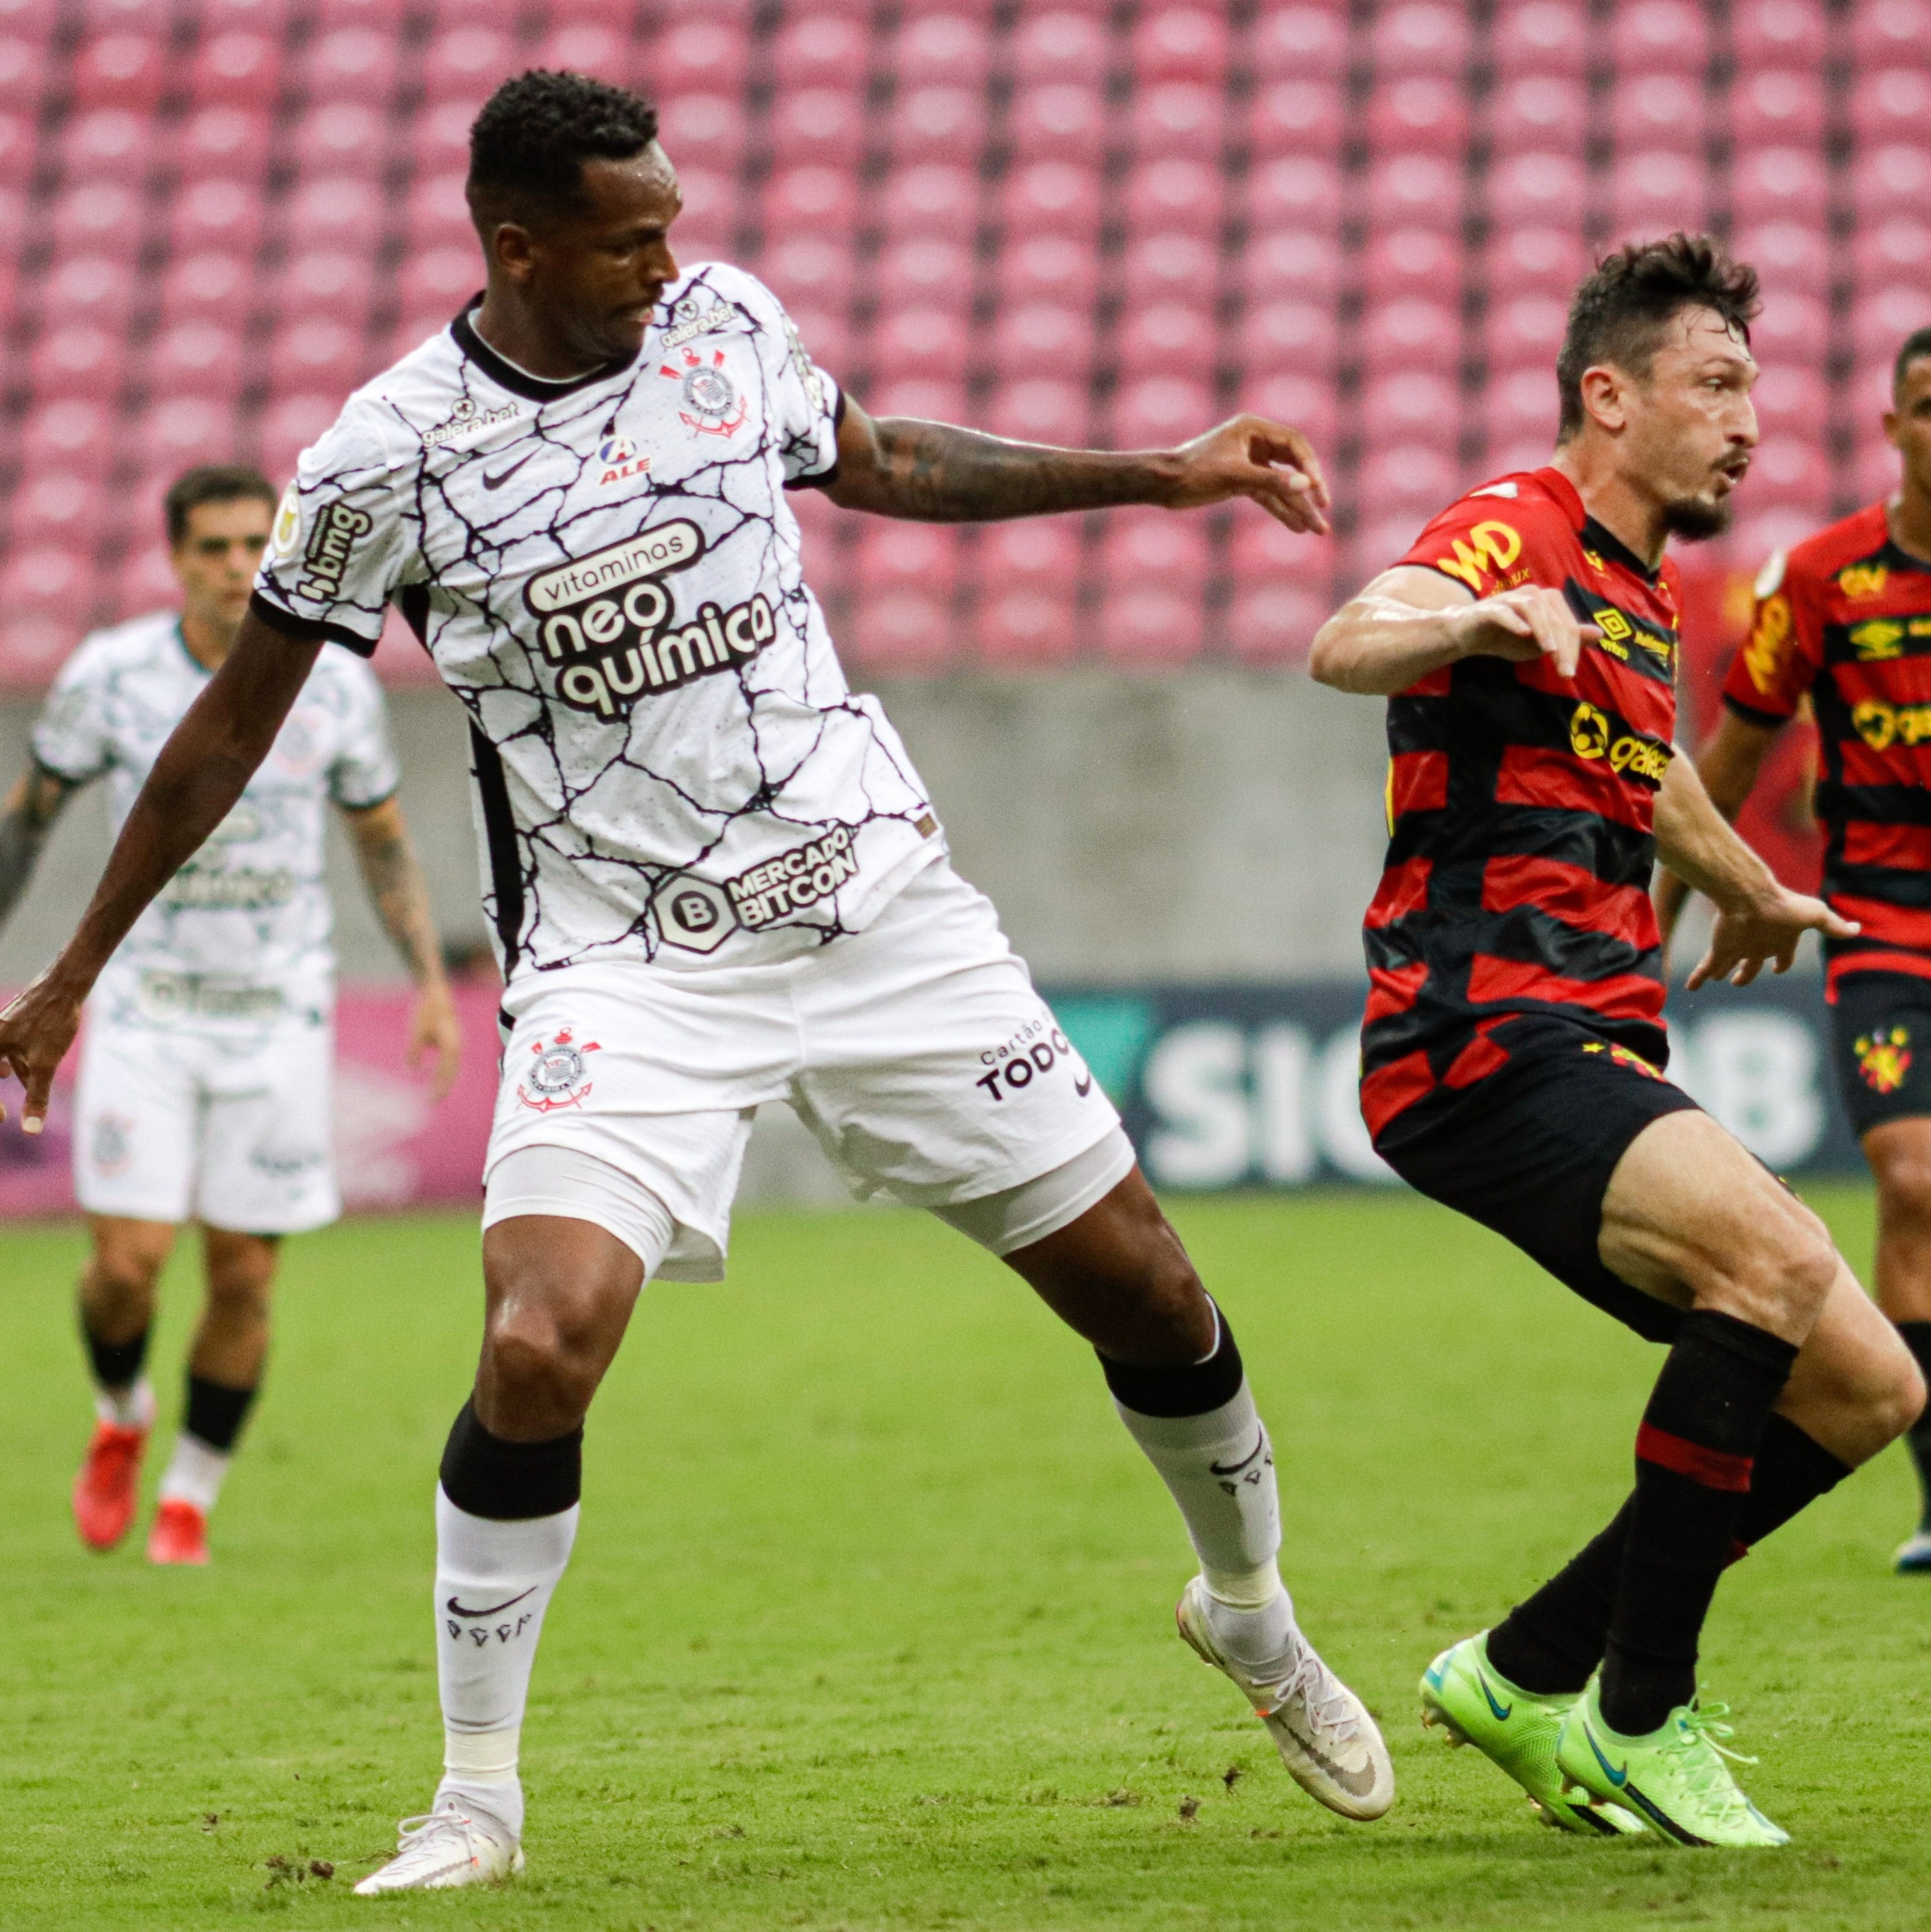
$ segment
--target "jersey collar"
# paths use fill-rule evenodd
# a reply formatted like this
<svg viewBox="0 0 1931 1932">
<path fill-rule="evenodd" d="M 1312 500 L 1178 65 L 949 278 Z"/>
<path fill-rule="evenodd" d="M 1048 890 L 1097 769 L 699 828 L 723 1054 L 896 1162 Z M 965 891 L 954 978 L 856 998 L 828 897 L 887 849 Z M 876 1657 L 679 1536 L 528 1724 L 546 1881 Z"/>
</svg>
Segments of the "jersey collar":
<svg viewBox="0 0 1931 1932">
<path fill-rule="evenodd" d="M 462 353 L 500 387 L 539 404 L 556 399 L 608 380 L 632 368 L 641 355 L 618 358 L 577 378 L 554 381 L 532 375 L 503 358 L 478 335 L 470 319 L 484 298 L 480 292 L 471 298 L 449 325 L 450 332 Z"/>
<path fill-rule="evenodd" d="M 1661 565 L 1653 568 L 1590 514 L 1569 478 L 1551 465 L 1535 472 L 1536 480 L 1562 506 L 1585 546 L 1654 588 L 1660 577 Z"/>
</svg>

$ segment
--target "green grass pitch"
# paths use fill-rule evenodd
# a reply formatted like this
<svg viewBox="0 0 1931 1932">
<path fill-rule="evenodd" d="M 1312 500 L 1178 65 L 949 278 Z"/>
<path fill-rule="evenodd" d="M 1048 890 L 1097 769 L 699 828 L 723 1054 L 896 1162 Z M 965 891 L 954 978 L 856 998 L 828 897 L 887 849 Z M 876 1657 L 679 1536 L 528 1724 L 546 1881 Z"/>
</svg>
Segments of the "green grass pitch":
<svg viewBox="0 0 1931 1932">
<path fill-rule="evenodd" d="M 217 1520 L 209 1571 L 152 1570 L 134 1538 L 106 1558 L 77 1546 L 65 1496 L 88 1421 L 70 1305 L 76 1231 L 0 1237 L 10 1308 L 0 1504 L 7 1606 L 0 1650 L 0 1928 L 857 1928 L 1737 1927 L 1920 1927 L 1931 1842 L 1931 1582 L 1893 1580 L 1885 1563 L 1911 1508 L 1908 1468 L 1894 1450 L 1732 1574 L 1708 1631 L 1704 1669 L 1761 1763 L 1748 1787 L 1797 1839 L 1785 1852 L 1697 1853 L 1559 1838 L 1487 1764 L 1419 1732 L 1415 1680 L 1436 1648 L 1489 1620 L 1605 1519 L 1626 1486 L 1632 1428 L 1656 1358 L 1476 1228 L 1410 1198 L 1182 1202 L 1176 1219 L 1232 1316 L 1278 1444 L 1288 1539 L 1284 1562 L 1311 1634 L 1383 1717 L 1401 1780 L 1395 1811 L 1368 1827 L 1335 1820 L 1298 1792 L 1233 1691 L 1175 1640 L 1170 1607 L 1190 1566 L 1170 1504 L 1113 1418 L 1093 1361 L 1004 1271 L 938 1225 L 909 1214 L 744 1216 L 726 1286 L 651 1288 L 590 1424 L 583 1533 L 546 1636 L 525 1733 L 529 1873 L 502 1891 L 362 1902 L 347 1895 L 432 1789 L 439 1750 L 428 1609 L 432 1472 L 472 1365 L 479 1304 L 473 1223 L 457 1217 L 365 1222 L 291 1243 L 269 1388 Z M 170 1419 L 194 1284 L 178 1260 L 155 1360 Z M 1869 1201 L 1849 1190 L 1818 1196 L 1860 1266 L 1869 1257 Z"/>
</svg>

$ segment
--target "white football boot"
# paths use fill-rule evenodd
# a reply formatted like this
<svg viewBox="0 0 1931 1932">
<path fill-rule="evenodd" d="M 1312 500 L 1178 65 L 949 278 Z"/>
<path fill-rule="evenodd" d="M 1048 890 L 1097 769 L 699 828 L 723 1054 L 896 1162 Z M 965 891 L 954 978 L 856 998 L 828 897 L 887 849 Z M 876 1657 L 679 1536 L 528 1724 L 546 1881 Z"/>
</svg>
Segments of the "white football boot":
<svg viewBox="0 0 1931 1932">
<path fill-rule="evenodd" d="M 1205 1662 L 1225 1673 L 1247 1697 L 1274 1740 L 1288 1772 L 1311 1796 L 1342 1816 L 1362 1822 L 1380 1818 L 1394 1802 L 1395 1786 L 1392 1762 L 1378 1727 L 1362 1701 L 1332 1672 L 1298 1632 L 1292 1648 L 1275 1662 L 1256 1669 L 1231 1657 L 1216 1642 L 1209 1619 L 1209 1600 L 1203 1579 L 1196 1576 L 1187 1586 L 1176 1608 L 1179 1634 Z"/>
<path fill-rule="evenodd" d="M 464 1807 L 455 1798 L 446 1798 L 431 1814 L 401 1821 L 398 1856 L 354 1886 L 355 1894 L 367 1896 L 401 1891 L 448 1888 L 496 1882 L 523 1871 L 525 1858 L 518 1841 L 502 1823 L 479 1809 Z"/>
</svg>

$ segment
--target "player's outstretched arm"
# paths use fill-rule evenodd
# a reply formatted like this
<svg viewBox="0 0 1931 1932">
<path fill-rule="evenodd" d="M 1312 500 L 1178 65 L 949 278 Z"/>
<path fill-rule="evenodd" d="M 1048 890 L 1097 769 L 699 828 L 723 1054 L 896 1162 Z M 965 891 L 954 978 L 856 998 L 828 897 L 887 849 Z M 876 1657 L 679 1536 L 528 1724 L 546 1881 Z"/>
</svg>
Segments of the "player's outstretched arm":
<svg viewBox="0 0 1931 1932">
<path fill-rule="evenodd" d="M 1251 415 L 1237 416 L 1173 450 L 1128 452 L 1074 450 L 1017 442 L 957 426 L 904 418 L 872 418 L 848 398 L 838 432 L 838 476 L 826 493 L 843 507 L 926 522 L 984 521 L 1140 503 L 1184 510 L 1246 496 L 1294 531 L 1325 532 L 1329 494 L 1313 446 L 1299 430 Z"/>
<path fill-rule="evenodd" d="M 1859 926 L 1839 916 L 1821 899 L 1793 892 L 1778 881 L 1767 864 L 1740 837 L 1712 802 L 1690 760 L 1678 756 L 1671 760 L 1657 796 L 1655 823 L 1659 858 L 1668 869 L 1712 900 L 1718 911 L 1708 951 L 1687 978 L 1690 990 L 1716 979 L 1740 986 L 1749 984 L 1767 962 L 1779 974 L 1788 969 L 1803 932 L 1813 929 L 1839 939 L 1856 937 Z"/>
<path fill-rule="evenodd" d="M 29 880 L 50 829 L 77 787 L 35 762 L 19 778 L 0 806 L 0 922 L 8 917 Z"/>
<path fill-rule="evenodd" d="M 427 1054 L 432 1058 L 431 1090 L 434 1099 L 443 1099 L 454 1085 L 461 1056 L 461 1033 L 446 974 L 425 876 L 413 848 L 399 802 L 393 796 L 371 806 L 344 811 L 362 877 L 380 921 L 404 959 L 419 990 L 411 1026 L 407 1058 L 412 1068 Z"/>
<path fill-rule="evenodd" d="M 1696 758 L 1696 770 L 1710 803 L 1725 820 L 1733 824 L 1752 792 L 1779 726 L 1752 722 L 1725 709 L 1717 729 L 1707 741 Z M 1659 872 L 1655 892 L 1659 920 L 1666 950 L 1690 888 L 1677 874 L 1665 868 Z"/>
<path fill-rule="evenodd" d="M 245 617 L 230 655 L 165 744 L 117 839 L 100 883 L 74 934 L 56 960 L 0 1016 L 0 1066 L 20 1079 L 26 1090 L 23 1124 L 30 1132 L 41 1130 L 53 1074 L 78 1029 L 82 1004 L 106 962 L 143 910 L 228 813 L 268 752 L 314 663 L 320 644 L 296 642 L 269 628 L 251 614 Z"/>
<path fill-rule="evenodd" d="M 1469 656 L 1490 656 L 1518 662 L 1548 657 L 1563 677 L 1574 676 L 1584 640 L 1599 634 L 1594 626 L 1579 623 L 1559 591 L 1527 585 L 1477 601 L 1468 589 L 1436 570 L 1410 564 L 1383 572 L 1327 621 L 1314 638 L 1309 670 L 1317 682 L 1356 694 L 1391 696 Z"/>
</svg>

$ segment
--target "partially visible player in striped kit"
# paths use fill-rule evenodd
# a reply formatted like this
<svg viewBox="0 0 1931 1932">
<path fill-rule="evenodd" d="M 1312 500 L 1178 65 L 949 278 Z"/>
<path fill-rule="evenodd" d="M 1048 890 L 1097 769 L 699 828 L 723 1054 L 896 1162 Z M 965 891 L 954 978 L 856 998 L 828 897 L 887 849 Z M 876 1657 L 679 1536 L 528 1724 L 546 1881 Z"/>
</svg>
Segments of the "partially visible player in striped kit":
<svg viewBox="0 0 1931 1932">
<path fill-rule="evenodd" d="M 1878 1232 L 1874 1284 L 1878 1303 L 1931 1376 L 1931 326 L 1909 335 L 1897 354 L 1885 430 L 1902 457 L 1902 488 L 1770 560 L 1759 579 L 1752 628 L 1724 682 L 1724 716 L 1697 760 L 1707 790 L 1720 812 L 1733 820 L 1749 795 L 1777 733 L 1809 697 L 1818 725 L 1821 764 L 1815 809 L 1827 832 L 1824 898 L 1861 928 L 1857 938 L 1826 940 L 1826 981 L 1840 1092 L 1877 1184 Z M 1923 1491 L 1919 1526 L 1896 1553 L 1899 1570 L 1931 1574 L 1931 1427 L 1922 1418 L 1908 1438 Z M 1661 895 L 1666 919 L 1672 920 L 1687 890 L 1673 875 Z"/>
</svg>

